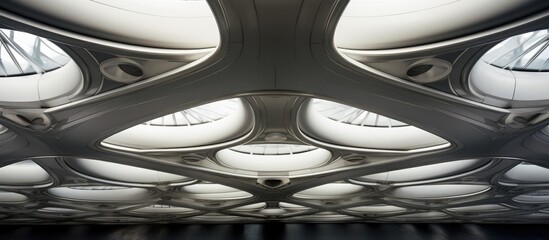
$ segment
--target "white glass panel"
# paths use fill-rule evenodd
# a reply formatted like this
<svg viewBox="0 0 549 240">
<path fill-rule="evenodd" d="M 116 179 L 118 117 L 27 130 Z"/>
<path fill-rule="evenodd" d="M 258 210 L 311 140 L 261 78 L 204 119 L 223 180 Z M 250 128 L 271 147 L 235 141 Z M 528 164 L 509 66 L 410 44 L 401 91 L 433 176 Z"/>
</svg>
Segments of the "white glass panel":
<svg viewBox="0 0 549 240">
<path fill-rule="evenodd" d="M 444 213 L 440 212 L 422 212 L 420 213 L 415 213 L 402 215 L 398 216 L 394 216 L 386 218 L 386 219 L 405 220 L 419 220 L 419 221 L 423 219 L 427 220 L 430 219 L 437 219 L 444 218 L 448 217 L 448 215 Z"/>
<path fill-rule="evenodd" d="M 82 34 L 112 41 L 142 46 L 162 48 L 183 49 L 212 48 L 218 46 L 220 39 L 219 30 L 213 13 L 206 1 L 159 0 L 155 1 L 145 0 L 119 0 L 115 1 L 105 0 L 77 1 L 51 0 L 47 2 L 23 1 L 19 0 L 13 1 L 7 0 L 3 7 L 29 18 L 31 17 L 38 21 Z"/>
<path fill-rule="evenodd" d="M 207 221 L 230 221 L 243 220 L 244 218 L 236 216 L 227 215 L 219 214 L 204 214 L 206 215 L 196 216 L 191 218 L 188 220 Z"/>
<path fill-rule="evenodd" d="M 222 150 L 216 154 L 216 158 L 223 164 L 229 167 L 245 170 L 254 171 L 293 171 L 317 167 L 329 161 L 331 157 L 331 153 L 326 150 L 305 145 L 285 144 L 252 144 L 250 145 L 244 145 Z"/>
<path fill-rule="evenodd" d="M 395 120 L 387 120 L 380 122 L 379 118 L 386 119 L 374 113 L 341 104 L 319 99 L 313 99 L 306 102 L 300 107 L 299 116 L 300 129 L 309 136 L 318 140 L 342 146 L 372 149 L 382 151 L 426 151 L 448 147 L 450 144 L 445 140 L 419 128 L 405 124 Z M 383 123 L 388 123 L 384 125 L 379 125 Z M 358 121 L 355 119 L 363 119 Z"/>
<path fill-rule="evenodd" d="M 226 200 L 241 199 L 248 198 L 254 196 L 249 193 L 233 188 L 219 184 L 201 183 L 182 187 L 181 190 L 186 193 L 188 197 L 196 199 L 209 200 Z"/>
<path fill-rule="evenodd" d="M 333 212 L 323 212 L 315 214 L 304 216 L 294 217 L 290 219 L 309 221 L 330 221 L 345 220 L 349 220 L 356 219 L 356 218 L 352 216 L 344 215 Z"/>
<path fill-rule="evenodd" d="M 138 201 L 146 199 L 151 193 L 149 190 L 141 188 L 110 187 L 110 186 L 87 186 L 83 187 L 58 187 L 47 190 L 51 194 L 58 197 L 81 201 L 93 201 L 108 202 L 131 201 Z"/>
<path fill-rule="evenodd" d="M 407 211 L 407 209 L 400 207 L 388 205 L 372 205 L 370 206 L 362 206 L 350 208 L 346 209 L 347 211 L 352 212 L 364 214 L 387 214 L 403 212 Z"/>
<path fill-rule="evenodd" d="M 489 190 L 490 186 L 483 185 L 451 184 L 440 184 L 438 185 L 429 185 L 413 186 L 397 188 L 392 195 L 398 198 L 421 199 L 437 199 L 452 198 L 469 196 L 482 193 Z"/>
<path fill-rule="evenodd" d="M 364 187 L 362 186 L 346 183 L 330 183 L 308 189 L 294 194 L 294 197 L 300 198 L 311 199 L 334 199 L 343 198 L 349 195 L 360 193 L 364 190 Z"/>
<path fill-rule="evenodd" d="M 535 165 L 527 163 L 521 163 L 505 173 L 501 181 L 505 182 L 509 182 L 529 184 L 540 184 L 549 182 L 549 169 Z"/>
<path fill-rule="evenodd" d="M 539 190 L 541 191 L 537 191 L 524 194 L 514 197 L 513 200 L 517 202 L 524 203 L 534 204 L 541 203 L 548 203 L 549 201 L 549 190 Z"/>
<path fill-rule="evenodd" d="M 115 216 L 102 216 L 100 217 L 95 217 L 85 218 L 84 220 L 90 221 L 105 222 L 114 222 L 118 223 L 119 222 L 145 222 L 150 220 L 151 219 L 133 217 L 129 217 L 119 216 L 121 217 Z"/>
<path fill-rule="evenodd" d="M 47 40 L 31 34 L 8 29 L 0 29 L 0 47 L 1 61 L 0 68 L 2 71 L 4 77 L 15 76 L 25 74 L 30 74 L 46 72 L 62 67 L 71 61 L 70 57 L 54 44 Z"/>
<path fill-rule="evenodd" d="M 415 46 L 455 38 L 509 22 L 527 14 L 542 10 L 546 6 L 540 1 L 516 1 L 485 0 L 481 1 L 447 0 L 364 0 L 351 0 L 344 11 L 336 29 L 334 42 L 337 47 L 352 49 L 379 50 Z"/>
<path fill-rule="evenodd" d="M 499 212 L 509 210 L 509 208 L 496 204 L 482 204 L 484 205 L 467 206 L 463 207 L 451 208 L 447 209 L 447 210 L 455 212 L 466 213 L 489 212 Z"/>
<path fill-rule="evenodd" d="M 52 182 L 52 179 L 48 173 L 41 167 L 37 164 L 31 160 L 25 160 L 0 168 L 0 184 L 3 185 L 18 185 L 18 186 L 43 184 Z"/>
<path fill-rule="evenodd" d="M 73 214 L 84 213 L 84 211 L 80 210 L 67 208 L 53 207 L 47 207 L 37 210 L 40 212 L 50 213 L 63 214 Z"/>
<path fill-rule="evenodd" d="M 465 172 L 479 166 L 480 160 L 460 160 L 462 161 L 457 161 L 434 164 L 387 172 L 363 176 L 358 179 L 361 180 L 366 181 L 387 182 L 404 182 L 417 181 L 440 178 L 449 176 Z"/>
<path fill-rule="evenodd" d="M 158 205 L 152 205 L 145 207 L 137 209 L 136 209 L 129 211 L 133 213 L 146 214 L 185 214 L 190 213 L 198 211 L 193 209 L 183 207 L 179 207 L 167 205 L 160 205 L 156 204 Z"/>
<path fill-rule="evenodd" d="M 287 211 L 283 209 L 272 208 L 268 208 L 266 209 L 260 210 L 259 213 L 265 215 L 281 215 L 287 213 Z"/>
<path fill-rule="evenodd" d="M 253 114 L 248 104 L 239 99 L 234 99 L 224 100 L 199 106 L 181 111 L 134 126 L 111 136 L 103 141 L 104 146 L 131 151 L 169 151 L 180 148 L 196 147 L 218 143 L 234 139 L 246 134 L 252 129 L 254 121 Z M 172 122 L 163 121 L 165 119 L 172 119 Z"/>
<path fill-rule="evenodd" d="M 24 195 L 17 193 L 12 192 L 0 191 L 0 203 L 5 203 L 10 204 L 23 202 L 27 200 L 29 198 Z"/>
<path fill-rule="evenodd" d="M 232 209 L 234 211 L 255 211 L 263 209 L 268 205 L 266 203 L 262 202 L 263 203 L 259 203 L 247 205 L 239 207 Z"/>
<path fill-rule="evenodd" d="M 295 204 L 290 203 L 280 202 L 279 205 L 280 208 L 285 210 L 292 211 L 297 211 L 308 210 L 311 208 Z"/>
<path fill-rule="evenodd" d="M 97 160 L 83 159 L 75 159 L 68 162 L 69 165 L 76 170 L 88 175 L 99 178 L 123 182 L 142 183 L 163 183 L 170 182 L 168 183 L 189 181 L 190 179 L 186 177 L 169 173 L 126 165 Z"/>
</svg>

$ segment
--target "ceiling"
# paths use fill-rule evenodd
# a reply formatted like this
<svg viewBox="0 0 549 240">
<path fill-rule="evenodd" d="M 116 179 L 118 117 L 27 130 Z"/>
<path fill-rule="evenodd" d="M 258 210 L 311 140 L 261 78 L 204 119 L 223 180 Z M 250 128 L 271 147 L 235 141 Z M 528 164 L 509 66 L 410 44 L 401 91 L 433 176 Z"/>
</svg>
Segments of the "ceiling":
<svg viewBox="0 0 549 240">
<path fill-rule="evenodd" d="M 263 222 L 424 222 L 539 223 L 549 218 L 549 143 L 548 110 L 549 2 L 540 0 L 510 1 L 439 0 L 435 1 L 317 0 L 209 0 L 107 1 L 101 0 L 49 1 L 0 1 L 0 224 Z"/>
</svg>

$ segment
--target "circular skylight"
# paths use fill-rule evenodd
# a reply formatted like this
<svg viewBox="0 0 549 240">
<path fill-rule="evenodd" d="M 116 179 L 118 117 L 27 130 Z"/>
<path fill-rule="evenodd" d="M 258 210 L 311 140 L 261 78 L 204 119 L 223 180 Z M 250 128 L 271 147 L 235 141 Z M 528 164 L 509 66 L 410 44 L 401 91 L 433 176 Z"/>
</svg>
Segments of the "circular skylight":
<svg viewBox="0 0 549 240">
<path fill-rule="evenodd" d="M 0 185 L 30 186 L 47 184 L 53 181 L 49 174 L 41 167 L 37 164 L 31 160 L 25 160 L 5 166 L 0 168 Z"/>
<path fill-rule="evenodd" d="M 123 182 L 147 184 L 174 183 L 180 183 L 192 180 L 184 176 L 149 169 L 147 169 L 127 165 L 96 160 L 77 158 L 66 162 L 72 168 L 80 172 L 93 177 L 110 180 Z"/>
<path fill-rule="evenodd" d="M 448 147 L 450 144 L 445 140 L 419 128 L 370 112 L 353 107 L 321 99 L 311 99 L 303 103 L 300 108 L 298 117 L 300 129 L 308 136 L 321 141 L 345 147 L 349 147 L 366 149 L 372 151 L 410 152 L 427 151 Z"/>
<path fill-rule="evenodd" d="M 45 39 L 28 33 L 7 29 L 0 29 L 0 77 L 9 77 L 47 72 L 62 67 L 71 61 L 70 57 L 54 44 Z"/>
<path fill-rule="evenodd" d="M 491 65 L 498 67 L 515 71 L 525 71 L 544 72 L 549 71 L 549 30 L 544 29 L 511 37 L 501 42 L 485 53 L 481 60 Z"/>
<path fill-rule="evenodd" d="M 186 193 L 186 197 L 194 199 L 205 200 L 219 201 L 220 200 L 230 200 L 243 199 L 248 198 L 254 196 L 247 192 L 243 191 L 230 187 L 219 184 L 207 183 L 199 183 L 192 185 L 181 187 L 182 192 Z"/>
<path fill-rule="evenodd" d="M 322 200 L 327 199 L 338 199 L 345 198 L 358 193 L 362 192 L 365 188 L 365 187 L 357 185 L 346 183 L 329 183 L 301 191 L 293 195 L 297 198 Z"/>
<path fill-rule="evenodd" d="M 491 186 L 483 185 L 453 184 L 439 184 L 437 185 L 424 185 L 404 187 L 398 188 L 394 190 L 392 194 L 394 197 L 401 198 L 424 200 L 431 200 L 452 198 L 465 197 L 474 195 L 482 193 L 488 191 Z"/>
<path fill-rule="evenodd" d="M 66 53 L 57 46 L 46 39 L 24 32 L 8 29 L 0 29 L 0 105 L 15 106 L 29 108 L 35 107 L 35 108 L 55 106 L 69 102 L 71 98 L 78 95 L 83 87 L 83 77 L 79 67 Z"/>
<path fill-rule="evenodd" d="M 549 96 L 545 90 L 549 86 L 546 80 L 549 73 L 549 30 L 545 29 L 526 33 L 508 38 L 493 47 L 482 56 L 476 63 L 471 70 L 469 77 L 469 87 L 472 94 L 481 98 L 484 103 L 500 107 L 514 107 L 531 106 L 543 104 L 549 100 Z"/>
<path fill-rule="evenodd" d="M 329 151 L 312 146 L 295 144 L 249 144 L 234 147 L 222 150 L 216 154 L 216 158 L 223 164 L 229 167 L 245 170 L 254 171 L 293 171 L 317 167 L 329 161 L 332 155 Z"/>
<path fill-rule="evenodd" d="M 151 192 L 149 190 L 141 188 L 132 188 L 113 186 L 81 186 L 79 187 L 57 187 L 49 189 L 48 192 L 53 195 L 59 197 L 74 200 L 80 201 L 103 202 L 111 202 L 134 201 L 138 201 L 143 200 L 150 196 Z"/>
<path fill-rule="evenodd" d="M 364 181 L 384 183 L 398 182 L 406 182 L 428 180 L 435 180 L 435 179 L 463 173 L 471 170 L 479 166 L 483 161 L 476 159 L 474 160 L 464 160 L 433 164 L 405 169 L 386 172 L 363 176 L 358 178 L 359 181 Z"/>
<path fill-rule="evenodd" d="M 253 128 L 254 118 L 252 111 L 249 105 L 241 99 L 235 98 L 211 103 L 180 111 L 140 124 L 122 131 L 109 137 L 102 142 L 103 145 L 112 148 L 138 152 L 173 151 L 183 148 L 197 147 L 214 144 L 235 139 L 244 135 L 249 132 Z"/>
</svg>

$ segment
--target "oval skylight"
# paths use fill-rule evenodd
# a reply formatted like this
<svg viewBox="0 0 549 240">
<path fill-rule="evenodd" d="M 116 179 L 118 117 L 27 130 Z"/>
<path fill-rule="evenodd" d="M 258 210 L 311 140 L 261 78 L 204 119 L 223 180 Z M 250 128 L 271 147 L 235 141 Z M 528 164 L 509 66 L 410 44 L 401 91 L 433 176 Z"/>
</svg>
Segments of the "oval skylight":
<svg viewBox="0 0 549 240">
<path fill-rule="evenodd" d="M 499 181 L 505 183 L 522 184 L 540 184 L 549 183 L 549 169 L 539 166 L 524 162 L 514 167 L 505 173 Z"/>
<path fill-rule="evenodd" d="M 238 216 L 227 215 L 214 213 L 209 213 L 211 214 L 206 214 L 198 216 L 196 216 L 185 220 L 208 221 L 215 221 L 213 222 L 222 221 L 231 221 L 242 220 L 246 219 Z"/>
<path fill-rule="evenodd" d="M 37 164 L 31 160 L 26 160 L 8 165 L 0 168 L 0 185 L 28 186 L 39 185 L 47 184 L 53 181 L 49 174 L 41 167 Z"/>
<path fill-rule="evenodd" d="M 110 180 L 123 182 L 147 184 L 177 183 L 187 182 L 191 180 L 187 177 L 149 169 L 135 167 L 127 165 L 96 160 L 76 158 L 66 162 L 68 165 L 75 170 L 82 173 L 93 177 Z"/>
<path fill-rule="evenodd" d="M 11 204 L 21 203 L 26 201 L 29 199 L 26 196 L 18 193 L 4 191 L 0 191 L 0 203 Z"/>
<path fill-rule="evenodd" d="M 390 214 L 404 212 L 408 210 L 405 208 L 389 205 L 382 204 L 378 204 L 376 205 L 364 206 L 354 207 L 346 209 L 347 211 L 355 213 L 364 214 Z"/>
<path fill-rule="evenodd" d="M 469 213 L 490 212 L 500 212 L 509 210 L 509 208 L 496 204 L 484 204 L 482 205 L 467 206 L 463 207 L 452 208 L 446 209 L 449 211 L 463 213 Z"/>
<path fill-rule="evenodd" d="M 347 215 L 340 214 L 335 212 L 323 212 L 319 213 L 305 216 L 292 217 L 291 219 L 293 220 L 308 221 L 339 221 L 356 219 L 355 217 Z"/>
<path fill-rule="evenodd" d="M 185 193 L 186 197 L 194 199 L 207 200 L 217 201 L 218 200 L 232 200 L 249 198 L 253 196 L 253 195 L 247 192 L 243 191 L 230 187 L 219 184 L 207 183 L 200 183 L 182 187 L 181 186 L 181 191 Z"/>
<path fill-rule="evenodd" d="M 97 216 L 99 217 L 94 217 L 86 218 L 83 220 L 98 222 L 111 222 L 115 223 L 124 222 L 131 222 L 129 223 L 136 222 L 143 222 L 150 221 L 150 219 L 144 218 L 133 217 L 121 216 Z"/>
<path fill-rule="evenodd" d="M 335 32 L 335 45 L 340 48 L 374 50 L 399 48 L 420 45 L 458 37 L 500 25 L 545 8 L 547 4 L 542 1 L 507 1 L 503 2 L 498 0 L 471 1 L 447 0 L 392 0 L 388 1 L 380 0 L 351 0 L 348 4 L 340 19 Z M 445 24 L 436 24 L 441 21 Z"/>
<path fill-rule="evenodd" d="M 257 211 L 265 208 L 268 205 L 264 202 L 260 202 L 262 203 L 257 203 L 243 206 L 232 209 L 232 211 Z"/>
<path fill-rule="evenodd" d="M 401 187 L 394 190 L 392 194 L 394 197 L 401 198 L 424 200 L 429 200 L 442 199 L 464 197 L 470 196 L 482 193 L 488 191 L 491 186 L 483 185 L 453 184 L 439 184 L 437 185 L 425 185 L 415 186 Z"/>
<path fill-rule="evenodd" d="M 446 214 L 441 212 L 432 211 L 428 211 L 430 212 L 423 212 L 407 214 L 403 215 L 393 216 L 385 218 L 385 219 L 390 220 L 417 220 L 415 221 L 427 220 L 438 219 L 450 217 Z"/>
<path fill-rule="evenodd" d="M 91 35 L 98 38 L 111 40 L 117 42 L 150 47 L 184 49 L 214 48 L 219 44 L 220 38 L 216 21 L 207 1 L 153 0 L 122 0 L 112 1 L 104 0 L 82 1 L 72 1 L 52 0 L 47 3 L 43 2 L 7 1 L 0 5 L 4 8 L 27 17 L 50 25 L 55 26 L 85 35 Z M 56 6 L 63 6 L 63 8 L 55 7 Z"/>
<path fill-rule="evenodd" d="M 385 183 L 397 182 L 395 183 L 403 182 L 407 182 L 427 180 L 431 179 L 432 180 L 439 178 L 455 175 L 469 171 L 479 166 L 482 162 L 481 160 L 476 159 L 472 160 L 464 160 L 433 164 L 405 169 L 386 172 L 362 176 L 357 179 L 361 181 Z"/>
<path fill-rule="evenodd" d="M 222 150 L 216 154 L 216 158 L 223 164 L 229 167 L 243 170 L 256 171 L 293 171 L 313 168 L 321 165 L 327 162 L 331 159 L 331 154 L 329 151 L 311 146 L 295 144 L 251 144 L 247 145 L 243 145 Z"/>
<path fill-rule="evenodd" d="M 549 30 L 544 29 L 511 37 L 503 41 L 492 48 L 480 58 L 471 70 L 469 77 L 469 86 L 472 93 L 482 98 L 484 103 L 501 107 L 518 106 L 528 106 L 538 104 L 536 101 L 545 101 L 549 100 L 549 95 L 544 89 L 549 86 L 546 80 L 549 75 Z"/>
<path fill-rule="evenodd" d="M 40 212 L 46 213 L 61 214 L 75 214 L 84 213 L 85 211 L 69 208 L 51 207 L 46 207 L 38 210 Z"/>
<path fill-rule="evenodd" d="M 30 34 L 9 29 L 0 29 L 0 105 L 20 107 L 50 107 L 69 102 L 72 97 L 77 96 L 83 87 L 83 78 L 80 69 L 77 65 L 66 53 L 53 43 L 43 38 Z"/>
<path fill-rule="evenodd" d="M 301 191 L 293 195 L 297 198 L 322 200 L 327 199 L 339 199 L 347 197 L 361 192 L 366 188 L 362 186 L 346 183 L 329 183 Z"/>
<path fill-rule="evenodd" d="M 235 139 L 244 135 L 249 132 L 253 128 L 254 116 L 249 105 L 239 98 L 235 98 L 206 104 L 176 112 L 132 127 L 122 131 L 109 137 L 102 142 L 103 145 L 112 148 L 138 152 L 173 151 L 184 148 L 205 146 L 219 143 Z"/>
<path fill-rule="evenodd" d="M 151 205 L 146 207 L 135 209 L 130 211 L 131 213 L 146 214 L 187 214 L 195 212 L 197 212 L 197 210 L 189 208 L 166 205 L 154 204 L 156 205 Z"/>
<path fill-rule="evenodd" d="M 138 201 L 147 199 L 151 194 L 149 190 L 141 188 L 134 188 L 111 186 L 83 186 L 79 187 L 57 187 L 49 189 L 48 192 L 53 195 L 58 197 L 63 198 L 79 201 L 104 202 Z"/>
<path fill-rule="evenodd" d="M 337 145 L 381 151 L 414 152 L 434 150 L 451 146 L 447 141 L 439 137 L 421 129 L 380 115 L 346 105 L 330 101 L 318 99 L 312 99 L 307 101 L 300 107 L 299 116 L 299 125 L 301 130 L 307 135 L 323 142 L 331 143 Z"/>
<path fill-rule="evenodd" d="M 539 190 L 541 191 L 536 191 L 520 195 L 513 198 L 513 200 L 520 203 L 535 204 L 544 203 L 548 203 L 549 201 L 549 190 Z"/>
<path fill-rule="evenodd" d="M 301 211 L 308 210 L 311 208 L 300 205 L 289 203 L 284 202 L 280 202 L 279 205 L 280 208 L 289 211 Z"/>
</svg>

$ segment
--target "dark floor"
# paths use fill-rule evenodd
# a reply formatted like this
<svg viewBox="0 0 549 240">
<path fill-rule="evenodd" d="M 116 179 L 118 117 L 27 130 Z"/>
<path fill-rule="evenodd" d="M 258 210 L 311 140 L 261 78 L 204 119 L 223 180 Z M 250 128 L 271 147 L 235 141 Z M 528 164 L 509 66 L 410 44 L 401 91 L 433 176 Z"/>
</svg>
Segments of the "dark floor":
<svg viewBox="0 0 549 240">
<path fill-rule="evenodd" d="M 0 226 L 0 239 L 35 240 L 51 239 L 60 240 L 124 240 L 137 239 L 141 240 L 158 239 L 182 240 L 199 239 L 218 239 L 222 240 L 241 239 L 309 239 L 313 240 L 332 239 L 350 240 L 359 239 L 410 240 L 420 239 L 439 240 L 453 239 L 466 240 L 481 240 L 488 239 L 507 240 L 511 239 L 524 240 L 536 240 L 549 239 L 549 225 L 487 225 L 465 224 L 261 224 L 177 225 L 80 225 L 68 226 L 60 225 L 38 226 Z"/>
</svg>

